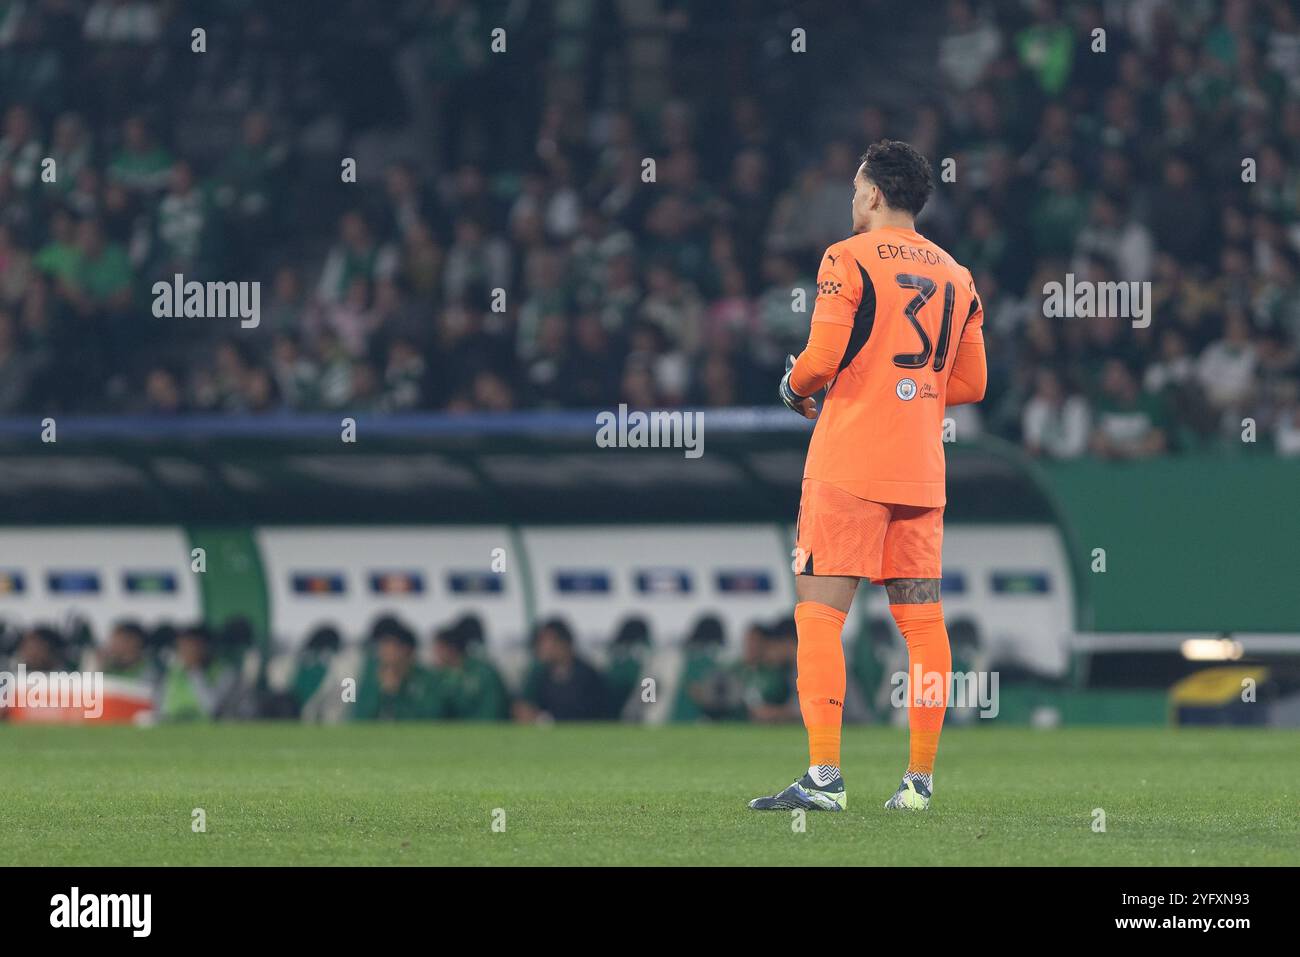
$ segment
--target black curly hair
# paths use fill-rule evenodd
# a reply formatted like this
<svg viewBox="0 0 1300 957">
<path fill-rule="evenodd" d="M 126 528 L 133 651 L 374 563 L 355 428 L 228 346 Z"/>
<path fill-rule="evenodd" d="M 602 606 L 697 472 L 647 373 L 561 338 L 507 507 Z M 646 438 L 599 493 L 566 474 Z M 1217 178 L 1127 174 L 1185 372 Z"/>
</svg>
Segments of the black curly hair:
<svg viewBox="0 0 1300 957">
<path fill-rule="evenodd" d="M 893 209 L 906 211 L 915 217 L 921 211 L 934 189 L 934 181 L 929 161 L 908 143 L 895 140 L 881 140 L 868 148 L 861 158 L 861 167 L 865 176 L 880 189 L 888 206 Z"/>
</svg>

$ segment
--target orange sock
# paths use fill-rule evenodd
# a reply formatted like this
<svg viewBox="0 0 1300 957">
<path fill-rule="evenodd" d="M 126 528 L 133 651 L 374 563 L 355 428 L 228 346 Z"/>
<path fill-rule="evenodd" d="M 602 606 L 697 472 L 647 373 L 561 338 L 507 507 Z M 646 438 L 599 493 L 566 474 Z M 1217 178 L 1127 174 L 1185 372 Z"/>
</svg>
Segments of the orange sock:
<svg viewBox="0 0 1300 957">
<path fill-rule="evenodd" d="M 810 766 L 826 765 L 838 768 L 840 764 L 841 732 L 846 681 L 846 667 L 841 635 L 847 613 L 821 603 L 804 601 L 795 605 L 795 617 L 797 632 L 797 687 L 801 711 L 809 739 Z"/>
<path fill-rule="evenodd" d="M 910 751 L 908 771 L 932 775 L 941 731 L 948 701 L 951 665 L 951 651 L 944 622 L 941 602 L 920 604 L 890 604 L 890 610 L 906 641 L 909 659 L 907 704 L 910 735 Z M 919 670 L 920 684 L 916 684 Z"/>
</svg>

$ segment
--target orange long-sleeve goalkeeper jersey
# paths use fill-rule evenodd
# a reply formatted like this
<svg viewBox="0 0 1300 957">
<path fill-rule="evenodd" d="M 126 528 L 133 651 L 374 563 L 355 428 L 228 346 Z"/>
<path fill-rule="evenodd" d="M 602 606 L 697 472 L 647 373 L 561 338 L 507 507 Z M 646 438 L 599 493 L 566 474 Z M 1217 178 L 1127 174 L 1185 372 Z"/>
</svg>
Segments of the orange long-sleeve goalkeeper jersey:
<svg viewBox="0 0 1300 957">
<path fill-rule="evenodd" d="M 885 226 L 830 245 L 821 263 L 809 345 L 797 360 L 789 381 L 793 391 L 807 396 L 829 385 L 809 448 L 803 477 L 831 483 L 858 497 L 882 502 L 935 507 L 946 503 L 942 424 L 945 406 L 982 399 L 986 377 L 982 330 L 983 310 L 970 273 L 940 248 L 913 230 Z"/>
</svg>

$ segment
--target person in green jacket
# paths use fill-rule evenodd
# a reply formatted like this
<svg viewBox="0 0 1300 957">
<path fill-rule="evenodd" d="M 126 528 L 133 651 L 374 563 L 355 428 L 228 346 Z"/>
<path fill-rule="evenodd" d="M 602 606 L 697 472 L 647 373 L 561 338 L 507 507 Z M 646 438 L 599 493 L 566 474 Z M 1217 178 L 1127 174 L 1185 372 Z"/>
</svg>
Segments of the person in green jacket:
<svg viewBox="0 0 1300 957">
<path fill-rule="evenodd" d="M 626 716 L 631 720 L 641 720 L 644 714 L 641 692 L 646 673 L 646 663 L 651 654 L 651 641 L 649 629 L 645 620 L 637 615 L 623 621 L 610 647 L 608 663 L 605 673 L 605 681 L 610 697 L 610 717 L 616 719 Z"/>
<path fill-rule="evenodd" d="M 320 690 L 327 676 L 334 658 L 342 649 L 342 637 L 333 626 L 324 625 L 314 629 L 305 646 L 298 654 L 289 689 L 299 713 Z"/>
<path fill-rule="evenodd" d="M 850 679 L 856 684 L 866 716 L 873 722 L 889 723 L 892 713 L 889 696 L 893 672 L 899 664 L 898 658 L 899 652 L 892 627 L 886 620 L 878 617 L 863 622 L 852 643 L 850 661 Z"/>
<path fill-rule="evenodd" d="M 373 656 L 368 663 L 357 691 L 357 698 L 352 714 L 353 720 L 418 720 L 436 718 L 442 709 L 437 679 L 433 672 L 417 663 L 416 656 L 417 639 L 414 633 L 394 617 L 383 617 L 372 627 Z"/>
<path fill-rule="evenodd" d="M 688 722 L 704 720 L 731 720 L 744 717 L 743 690 L 733 670 L 720 659 L 726 642 L 722 622 L 715 616 L 707 615 L 698 620 L 684 644 L 684 659 L 672 716 L 673 722 Z"/>
<path fill-rule="evenodd" d="M 434 643 L 435 674 L 438 688 L 438 717 L 456 720 L 487 721 L 505 721 L 508 711 L 509 697 L 499 672 L 482 653 L 474 653 L 471 649 L 477 620 L 466 617 L 435 634 Z"/>
<path fill-rule="evenodd" d="M 796 639 L 793 619 L 778 621 L 767 627 L 755 622 L 746 633 L 743 657 L 732 668 L 741 689 L 745 718 L 754 722 L 775 723 L 797 720 L 799 715 L 795 676 Z"/>
<path fill-rule="evenodd" d="M 233 715 L 239 695 L 240 677 L 237 667 L 214 653 L 214 645 L 210 631 L 203 624 L 182 629 L 177 635 L 174 655 L 163 678 L 159 698 L 158 716 L 167 721 L 206 721 Z"/>
</svg>

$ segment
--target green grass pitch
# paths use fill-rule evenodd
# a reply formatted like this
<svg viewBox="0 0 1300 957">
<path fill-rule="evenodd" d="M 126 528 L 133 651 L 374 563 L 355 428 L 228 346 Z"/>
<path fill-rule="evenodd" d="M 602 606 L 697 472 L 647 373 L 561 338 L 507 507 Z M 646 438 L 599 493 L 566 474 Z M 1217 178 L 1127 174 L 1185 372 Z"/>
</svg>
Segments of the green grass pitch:
<svg viewBox="0 0 1300 957">
<path fill-rule="evenodd" d="M 680 865 L 1025 865 L 1294 865 L 1300 863 L 1300 733 L 1286 731 L 956 728 L 945 732 L 937 769 L 935 806 L 926 814 L 883 811 L 904 766 L 907 736 L 901 730 L 849 727 L 843 754 L 850 809 L 844 814 L 808 813 L 805 832 L 796 832 L 790 813 L 748 811 L 746 799 L 781 788 L 803 771 L 804 735 L 798 727 L 714 726 L 710 727 L 385 725 L 317 727 L 257 724 L 143 729 L 0 726 L 0 865 L 237 865 L 559 864 Z M 206 833 L 192 832 L 193 809 L 206 812 Z M 1105 833 L 1092 829 L 1097 807 L 1105 812 Z M 504 810 L 504 831 L 493 831 L 494 810 Z"/>
</svg>

